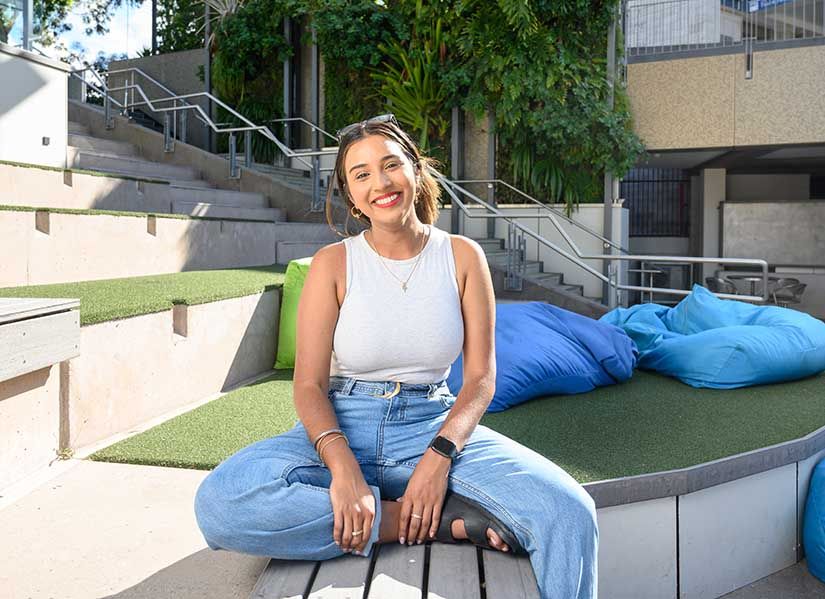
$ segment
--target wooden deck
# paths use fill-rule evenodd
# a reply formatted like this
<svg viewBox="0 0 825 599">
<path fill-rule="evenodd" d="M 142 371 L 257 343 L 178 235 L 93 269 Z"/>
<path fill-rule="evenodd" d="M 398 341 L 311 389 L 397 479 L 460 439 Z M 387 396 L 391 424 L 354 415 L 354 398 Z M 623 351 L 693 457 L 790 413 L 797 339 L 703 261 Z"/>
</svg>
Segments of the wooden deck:
<svg viewBox="0 0 825 599">
<path fill-rule="evenodd" d="M 530 560 L 525 556 L 515 556 L 497 551 L 478 548 L 469 544 L 426 543 L 421 545 L 405 546 L 398 544 L 375 545 L 371 558 L 347 555 L 331 560 L 315 562 L 301 561 L 270 560 L 250 595 L 250 599 L 483 599 L 540 599 Z"/>
</svg>

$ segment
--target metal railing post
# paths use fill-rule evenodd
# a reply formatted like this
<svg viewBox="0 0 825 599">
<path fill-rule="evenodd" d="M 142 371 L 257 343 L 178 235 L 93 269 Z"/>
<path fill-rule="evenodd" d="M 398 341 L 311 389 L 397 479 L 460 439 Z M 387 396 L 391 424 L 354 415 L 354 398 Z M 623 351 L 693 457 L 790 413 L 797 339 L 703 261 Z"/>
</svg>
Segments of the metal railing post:
<svg viewBox="0 0 825 599">
<path fill-rule="evenodd" d="M 171 131 L 170 114 L 169 112 L 164 112 L 163 134 L 164 140 L 164 152 L 168 153 L 173 151 L 173 141 L 171 137 L 172 135 Z"/>
<path fill-rule="evenodd" d="M 109 130 L 113 129 L 113 120 L 111 114 L 111 99 L 108 93 L 104 89 L 104 113 L 105 129 Z"/>
<path fill-rule="evenodd" d="M 244 166 L 247 168 L 252 168 L 253 163 L 252 148 L 252 144 L 251 131 L 244 131 Z"/>
<path fill-rule="evenodd" d="M 187 136 L 188 120 L 189 110 L 182 110 L 180 116 L 180 136 L 179 138 L 182 143 L 187 143 Z"/>
<path fill-rule="evenodd" d="M 234 132 L 229 132 L 229 153 L 230 171 L 229 178 L 238 178 L 238 172 L 236 158 L 236 141 Z"/>
</svg>

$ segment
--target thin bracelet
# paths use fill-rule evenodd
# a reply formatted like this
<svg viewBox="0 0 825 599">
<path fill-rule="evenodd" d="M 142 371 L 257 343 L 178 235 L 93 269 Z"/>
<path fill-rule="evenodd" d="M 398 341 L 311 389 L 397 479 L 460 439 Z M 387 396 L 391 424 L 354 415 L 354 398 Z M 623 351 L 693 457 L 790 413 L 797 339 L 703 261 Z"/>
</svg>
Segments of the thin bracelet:
<svg viewBox="0 0 825 599">
<path fill-rule="evenodd" d="M 321 439 L 330 434 L 335 432 L 342 433 L 344 432 L 339 428 L 332 428 L 334 429 L 329 429 L 319 434 L 313 442 L 314 447 L 317 449 L 318 444 Z"/>
<path fill-rule="evenodd" d="M 323 451 L 332 443 L 338 439 L 344 438 L 343 439 L 348 442 L 347 443 L 347 444 L 349 448 L 349 443 L 347 439 L 345 437 L 337 436 L 336 436 L 325 444 L 324 445 L 321 449 L 319 453 L 319 457 L 324 464 L 326 465 L 326 463 L 323 459 Z"/>
<path fill-rule="evenodd" d="M 332 432 L 327 435 L 324 436 L 326 437 L 328 442 L 330 437 L 337 435 L 343 436 L 346 440 L 348 445 L 349 445 L 349 441 L 347 436 L 344 432 L 340 431 L 342 432 L 334 431 L 336 432 Z M 316 452 L 318 452 L 320 447 L 326 444 L 322 443 L 320 439 L 319 442 L 317 446 L 316 447 Z"/>
<path fill-rule="evenodd" d="M 318 452 L 320 457 L 320 452 L 330 443 L 336 438 L 342 437 L 346 439 L 348 444 L 349 444 L 348 440 L 343 433 L 334 433 L 327 438 L 325 442 L 321 443 Z"/>
</svg>

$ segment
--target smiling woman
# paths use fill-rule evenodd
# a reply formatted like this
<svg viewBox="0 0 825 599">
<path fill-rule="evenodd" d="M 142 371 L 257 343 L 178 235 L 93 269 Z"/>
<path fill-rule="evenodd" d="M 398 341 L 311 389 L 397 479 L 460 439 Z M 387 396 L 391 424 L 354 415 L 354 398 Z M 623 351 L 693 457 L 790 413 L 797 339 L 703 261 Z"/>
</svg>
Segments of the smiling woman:
<svg viewBox="0 0 825 599">
<path fill-rule="evenodd" d="M 435 228 L 439 188 L 430 170 L 432 166 L 390 114 L 350 125 L 341 132 L 334 177 L 353 217 L 369 225 L 363 232 L 322 248 L 314 256 L 301 293 L 297 322 L 294 399 L 299 421 L 290 431 L 246 447 L 219 465 L 203 482 L 196 497 L 196 516 L 209 546 L 284 559 L 327 559 L 351 552 L 369 556 L 375 543 L 467 542 L 501 551 L 529 554 L 542 597 L 591 598 L 596 596 L 598 534 L 594 501 L 570 475 L 539 454 L 478 423 L 495 395 L 495 296 L 483 249 L 473 240 Z M 452 365 L 463 351 L 463 384 L 456 397 L 445 383 Z M 330 218 L 331 190 L 326 213 Z"/>
</svg>

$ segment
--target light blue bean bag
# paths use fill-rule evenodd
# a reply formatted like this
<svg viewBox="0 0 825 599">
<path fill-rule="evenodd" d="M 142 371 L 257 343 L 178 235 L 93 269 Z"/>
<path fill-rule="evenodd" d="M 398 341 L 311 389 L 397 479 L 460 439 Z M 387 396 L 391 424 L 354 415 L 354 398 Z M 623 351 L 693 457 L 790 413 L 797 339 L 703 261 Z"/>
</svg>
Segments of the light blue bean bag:
<svg viewBox="0 0 825 599">
<path fill-rule="evenodd" d="M 818 463 L 813 472 L 810 483 L 805 509 L 803 527 L 803 543 L 809 571 L 814 576 L 825 582 L 825 460 Z"/>
<path fill-rule="evenodd" d="M 640 352 L 638 367 L 656 371 L 676 378 L 692 386 L 724 389 L 792 380 L 808 377 L 825 370 L 825 323 L 803 312 L 774 306 L 759 306 L 740 301 L 720 299 L 699 284 L 693 286 L 691 293 L 673 308 L 651 303 L 615 309 L 601 317 L 600 321 L 621 327 L 635 342 Z"/>
<path fill-rule="evenodd" d="M 498 412 L 536 397 L 587 392 L 598 386 L 612 385 L 631 378 L 638 354 L 634 343 L 621 329 L 544 302 L 529 302 L 516 304 L 496 304 L 495 344 L 496 372 L 495 393 L 487 412 Z M 457 395 L 463 384 L 463 351 L 452 365 L 447 381 L 451 393 Z"/>
</svg>

